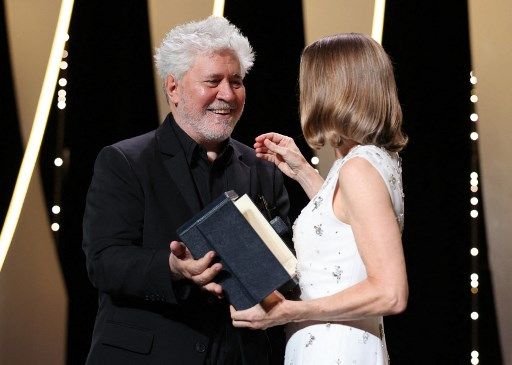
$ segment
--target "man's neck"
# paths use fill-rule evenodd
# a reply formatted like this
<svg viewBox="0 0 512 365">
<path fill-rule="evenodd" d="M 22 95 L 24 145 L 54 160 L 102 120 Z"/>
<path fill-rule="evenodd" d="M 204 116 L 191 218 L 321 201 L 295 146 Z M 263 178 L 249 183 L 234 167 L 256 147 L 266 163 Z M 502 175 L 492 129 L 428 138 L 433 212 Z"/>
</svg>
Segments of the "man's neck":
<svg viewBox="0 0 512 365">
<path fill-rule="evenodd" d="M 207 151 L 207 156 L 209 161 L 212 162 L 218 157 L 218 152 L 212 151 Z"/>
<path fill-rule="evenodd" d="M 211 163 L 212 162 L 220 155 L 222 151 L 224 146 L 224 142 L 214 142 L 210 141 L 198 140 L 191 136 L 196 142 L 197 143 L 206 150 L 208 159 Z"/>
<path fill-rule="evenodd" d="M 173 115 L 175 121 L 179 128 L 180 128 L 191 138 L 199 145 L 205 149 L 207 153 L 208 161 L 213 162 L 217 158 L 222 151 L 225 141 L 217 142 L 219 141 L 210 141 L 206 140 L 200 135 L 195 131 L 186 123 L 181 122 Z"/>
</svg>

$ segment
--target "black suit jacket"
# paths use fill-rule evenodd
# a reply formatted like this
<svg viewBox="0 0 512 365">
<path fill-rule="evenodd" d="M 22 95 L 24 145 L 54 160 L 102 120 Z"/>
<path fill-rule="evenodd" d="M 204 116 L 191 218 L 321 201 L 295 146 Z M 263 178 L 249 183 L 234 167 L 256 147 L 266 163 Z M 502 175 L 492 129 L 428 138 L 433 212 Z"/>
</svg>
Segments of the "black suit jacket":
<svg viewBox="0 0 512 365">
<path fill-rule="evenodd" d="M 168 263 L 169 243 L 177 238 L 176 229 L 201 209 L 200 202 L 183 152 L 168 118 L 157 130 L 104 148 L 97 157 L 85 208 L 83 244 L 90 279 L 99 292 L 99 307 L 87 364 L 202 364 L 212 335 L 219 317 L 217 306 L 208 295 L 187 281 L 171 282 Z M 234 187 L 238 194 L 261 195 L 277 208 L 282 217 L 286 218 L 289 204 L 281 173 L 272 164 L 257 159 L 252 149 L 232 139 L 234 151 L 233 161 L 240 177 L 238 186 Z M 264 331 L 246 331 L 242 339 L 249 362 L 257 364 L 265 363 L 269 351 L 268 340 Z"/>
</svg>

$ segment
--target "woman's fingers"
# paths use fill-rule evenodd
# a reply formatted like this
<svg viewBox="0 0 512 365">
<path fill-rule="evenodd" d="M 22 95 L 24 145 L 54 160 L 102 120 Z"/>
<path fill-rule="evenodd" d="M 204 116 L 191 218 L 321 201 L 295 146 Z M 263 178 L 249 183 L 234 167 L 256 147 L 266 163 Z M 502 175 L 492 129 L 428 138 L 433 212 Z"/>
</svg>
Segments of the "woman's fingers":
<svg viewBox="0 0 512 365">
<path fill-rule="evenodd" d="M 283 138 L 284 136 L 280 134 L 273 132 L 269 132 L 260 135 L 255 138 L 256 141 L 261 142 L 266 139 L 274 139 L 279 140 Z"/>
<path fill-rule="evenodd" d="M 270 162 L 274 163 L 275 159 L 275 157 L 274 155 L 266 154 L 256 153 L 256 157 Z"/>
<path fill-rule="evenodd" d="M 285 156 L 287 154 L 288 150 L 287 148 L 279 146 L 279 145 L 268 139 L 267 139 L 265 140 L 264 141 L 265 147 L 272 152 Z"/>
<path fill-rule="evenodd" d="M 232 306 L 230 306 L 230 311 L 232 319 L 233 326 L 242 328 L 261 329 L 266 329 L 263 320 L 266 314 L 259 304 L 253 307 L 245 310 L 238 311 Z"/>
</svg>

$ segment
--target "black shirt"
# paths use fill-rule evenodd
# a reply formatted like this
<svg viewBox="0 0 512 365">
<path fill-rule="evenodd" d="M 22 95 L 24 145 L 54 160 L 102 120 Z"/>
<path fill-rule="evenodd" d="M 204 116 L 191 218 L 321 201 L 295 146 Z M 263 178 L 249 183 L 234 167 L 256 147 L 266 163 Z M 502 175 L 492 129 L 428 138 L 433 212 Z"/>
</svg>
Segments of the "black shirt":
<svg viewBox="0 0 512 365">
<path fill-rule="evenodd" d="M 177 125 L 171 117 L 171 123 L 185 155 L 195 186 L 196 194 L 200 199 L 202 208 L 226 191 L 234 188 L 237 177 L 231 166 L 234 152 L 230 137 L 222 143 L 221 152 L 214 161 L 209 161 L 206 150 L 196 142 Z M 217 324 L 208 347 L 205 365 L 221 364 L 226 365 L 244 363 L 243 345 L 241 339 L 240 332 L 245 330 L 234 328 L 231 324 L 228 304 L 224 301 L 219 301 L 212 310 L 212 316 L 217 316 Z M 212 296 L 211 300 L 218 300 Z"/>
<path fill-rule="evenodd" d="M 198 144 L 174 122 L 173 127 L 184 153 L 195 184 L 196 192 L 201 202 L 202 208 L 226 191 L 229 190 L 236 178 L 236 176 L 230 168 L 233 155 L 233 147 L 229 138 L 222 143 L 221 152 L 214 161 L 209 161 L 206 150 Z"/>
</svg>

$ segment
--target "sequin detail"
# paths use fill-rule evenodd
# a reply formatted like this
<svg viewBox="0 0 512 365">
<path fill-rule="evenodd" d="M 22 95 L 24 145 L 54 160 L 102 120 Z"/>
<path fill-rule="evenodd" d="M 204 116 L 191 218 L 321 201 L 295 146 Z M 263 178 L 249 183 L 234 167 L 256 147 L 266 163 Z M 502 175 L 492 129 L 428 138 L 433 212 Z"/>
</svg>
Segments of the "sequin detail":
<svg viewBox="0 0 512 365">
<path fill-rule="evenodd" d="M 316 210 L 322 203 L 323 202 L 323 198 L 321 196 L 318 196 L 314 199 L 313 203 L 314 207 L 313 207 L 312 211 Z"/>
<path fill-rule="evenodd" d="M 393 190 L 396 190 L 397 188 L 396 183 L 397 185 L 397 180 L 395 176 L 393 175 L 392 174 L 389 180 L 389 183 Z"/>
<path fill-rule="evenodd" d="M 404 222 L 404 215 L 405 214 L 401 213 L 396 216 L 397 223 L 398 221 L 399 225 L 401 228 L 402 229 Z"/>
<path fill-rule="evenodd" d="M 379 336 L 381 341 L 385 340 L 384 339 L 384 330 L 382 324 L 379 324 L 378 328 L 379 330 Z"/>
<path fill-rule="evenodd" d="M 341 279 L 341 276 L 343 272 L 343 271 L 339 265 L 336 265 L 334 270 L 332 274 L 336 279 L 338 284 Z"/>
<path fill-rule="evenodd" d="M 363 335 L 363 343 L 366 344 L 369 338 L 369 334 L 368 332 L 364 332 Z"/>
<path fill-rule="evenodd" d="M 305 347 L 308 347 L 312 345 L 314 340 L 315 340 L 315 336 L 310 333 L 307 334 L 309 334 L 309 338 L 307 342 L 306 343 Z"/>
<path fill-rule="evenodd" d="M 318 236 L 322 236 L 323 234 L 322 224 L 319 224 L 314 226 L 315 232 Z"/>
</svg>

